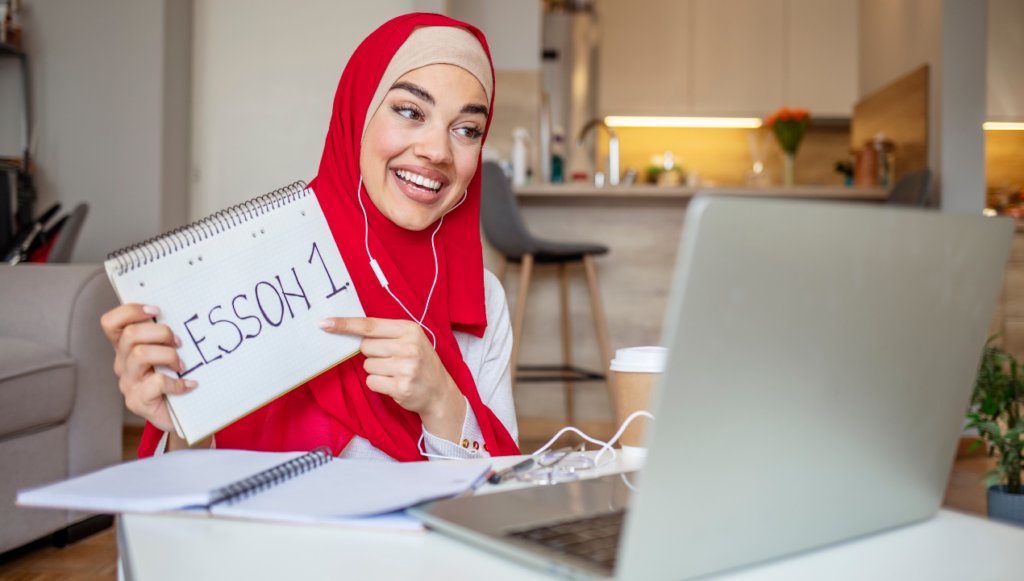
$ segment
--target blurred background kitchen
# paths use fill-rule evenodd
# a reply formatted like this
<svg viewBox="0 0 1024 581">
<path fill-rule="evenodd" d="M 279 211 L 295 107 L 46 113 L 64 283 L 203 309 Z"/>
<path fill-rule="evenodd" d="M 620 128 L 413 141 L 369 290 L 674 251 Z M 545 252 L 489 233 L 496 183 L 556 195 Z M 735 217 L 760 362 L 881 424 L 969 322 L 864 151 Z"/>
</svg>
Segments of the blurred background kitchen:
<svg viewBox="0 0 1024 581">
<path fill-rule="evenodd" d="M 57 202 L 63 207 L 38 229 L 44 237 L 60 217 L 84 202 L 89 208 L 67 256 L 74 262 L 99 263 L 110 252 L 294 181 L 316 176 L 336 84 L 350 53 L 369 32 L 392 17 L 411 11 L 439 12 L 476 25 L 487 35 L 494 60 L 497 88 L 493 122 L 484 157 L 499 163 L 511 180 L 526 228 L 539 238 L 604 245 L 610 252 L 595 256 L 592 287 L 582 262 L 566 267 L 568 316 L 561 316 L 560 268 L 539 264 L 533 268 L 519 336 L 521 364 L 563 364 L 599 371 L 608 363 L 603 338 L 611 349 L 657 343 L 688 199 L 700 191 L 767 196 L 923 205 L 944 211 L 1018 213 L 1024 181 L 1024 0 L 297 0 L 285 3 L 267 0 L 25 0 L 6 3 L 0 62 L 0 150 L 5 178 L 0 186 L 0 246 L 6 246 Z M 571 417 L 592 436 L 609 436 L 612 418 L 603 381 L 566 384 L 556 381 L 521 381 L 515 391 L 523 439 L 546 437 Z M 1024 353 L 1024 262 L 1015 253 L 994 327 L 1013 350 Z M 512 308 L 520 297 L 521 268 L 512 264 L 502 277 Z M 501 253 L 484 245 L 489 269 L 503 269 Z M 906 176 L 917 176 L 896 197 L 892 190 Z M 564 321 L 572 328 L 568 341 L 561 335 Z"/>
</svg>

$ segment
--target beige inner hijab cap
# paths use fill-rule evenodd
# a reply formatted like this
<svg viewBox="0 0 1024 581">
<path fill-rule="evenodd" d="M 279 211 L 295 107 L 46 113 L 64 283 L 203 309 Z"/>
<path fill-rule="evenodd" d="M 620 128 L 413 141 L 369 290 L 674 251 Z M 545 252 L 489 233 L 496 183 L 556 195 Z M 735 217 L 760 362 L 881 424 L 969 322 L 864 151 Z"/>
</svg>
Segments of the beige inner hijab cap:
<svg viewBox="0 0 1024 581">
<path fill-rule="evenodd" d="M 471 33 L 463 28 L 448 26 L 426 26 L 416 28 L 397 51 L 387 67 L 370 103 L 364 123 L 363 133 L 390 89 L 399 78 L 410 71 L 432 64 L 449 64 L 461 67 L 475 76 L 483 87 L 489 106 L 491 101 L 493 82 L 493 78 L 489 60 L 480 43 Z"/>
</svg>

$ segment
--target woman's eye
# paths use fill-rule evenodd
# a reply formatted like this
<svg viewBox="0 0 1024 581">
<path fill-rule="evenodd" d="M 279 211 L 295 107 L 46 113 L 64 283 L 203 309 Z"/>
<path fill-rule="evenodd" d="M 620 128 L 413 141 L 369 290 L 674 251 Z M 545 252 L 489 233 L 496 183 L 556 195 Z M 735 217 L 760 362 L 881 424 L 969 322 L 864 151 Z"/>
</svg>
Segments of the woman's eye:
<svg viewBox="0 0 1024 581">
<path fill-rule="evenodd" d="M 421 120 L 423 117 L 422 113 L 415 109 L 408 107 L 398 106 L 394 106 L 393 109 L 395 112 L 404 117 L 411 120 Z"/>
<path fill-rule="evenodd" d="M 470 126 L 471 127 L 466 127 L 458 128 L 456 131 L 465 137 L 471 139 L 476 139 L 480 137 L 482 133 L 478 128 Z"/>
</svg>

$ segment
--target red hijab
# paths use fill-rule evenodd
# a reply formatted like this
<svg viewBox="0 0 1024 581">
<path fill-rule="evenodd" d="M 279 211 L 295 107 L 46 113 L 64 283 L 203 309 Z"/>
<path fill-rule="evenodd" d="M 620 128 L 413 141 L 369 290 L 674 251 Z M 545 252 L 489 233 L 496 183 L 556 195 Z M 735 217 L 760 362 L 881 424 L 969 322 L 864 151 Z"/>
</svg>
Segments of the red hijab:
<svg viewBox="0 0 1024 581">
<path fill-rule="evenodd" d="M 371 100 L 391 59 L 417 26 L 461 26 L 477 38 L 490 60 L 488 46 L 482 32 L 469 25 L 435 14 L 409 14 L 390 20 L 367 37 L 352 55 L 340 80 L 318 175 L 310 184 L 322 208 L 368 318 L 409 319 L 402 307 L 381 287 L 369 263 L 364 244 L 364 221 L 357 196 L 361 139 Z M 425 460 L 417 446 L 423 427 L 418 415 L 399 406 L 394 400 L 367 388 L 361 353 L 216 433 L 216 447 L 268 451 L 306 451 L 326 444 L 338 455 L 356 434 L 398 461 Z M 462 357 L 452 330 L 462 330 L 481 338 L 487 326 L 479 222 L 481 176 L 479 168 L 469 184 L 465 201 L 447 215 L 436 237 L 437 281 L 424 322 L 436 335 L 436 353 L 475 413 L 488 452 L 493 456 L 520 454 L 517 445 L 491 410 L 482 403 L 474 380 Z M 434 224 L 418 233 L 400 228 L 383 215 L 362 192 L 369 226 L 369 248 L 388 279 L 391 292 L 413 313 L 422 313 L 435 274 L 431 240 Z M 139 450 L 139 457 L 151 456 L 163 433 L 148 423 Z"/>
</svg>

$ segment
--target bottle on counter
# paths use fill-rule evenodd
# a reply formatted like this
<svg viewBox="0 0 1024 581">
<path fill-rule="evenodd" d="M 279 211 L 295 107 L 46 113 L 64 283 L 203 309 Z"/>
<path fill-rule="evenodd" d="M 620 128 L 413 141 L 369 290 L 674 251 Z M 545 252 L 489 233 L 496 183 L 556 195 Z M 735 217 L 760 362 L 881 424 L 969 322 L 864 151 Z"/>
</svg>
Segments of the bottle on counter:
<svg viewBox="0 0 1024 581">
<path fill-rule="evenodd" d="M 877 161 L 878 181 L 880 186 L 888 188 L 894 186 L 895 176 L 895 144 L 887 138 L 884 132 L 880 132 L 875 135 L 871 145 L 874 150 L 877 157 Z"/>
<path fill-rule="evenodd" d="M 513 185 L 526 185 L 527 181 L 527 154 L 526 141 L 530 138 L 526 128 L 518 127 L 513 130 L 512 172 L 513 176 L 512 181 Z"/>
<path fill-rule="evenodd" d="M 879 179 L 878 157 L 873 147 L 868 144 L 856 151 L 854 157 L 854 185 L 858 187 L 877 187 L 879 184 Z"/>
<path fill-rule="evenodd" d="M 564 172 L 565 155 L 564 130 L 561 126 L 556 126 L 553 130 L 553 138 L 551 166 L 551 183 L 564 183 L 565 179 Z"/>
</svg>

